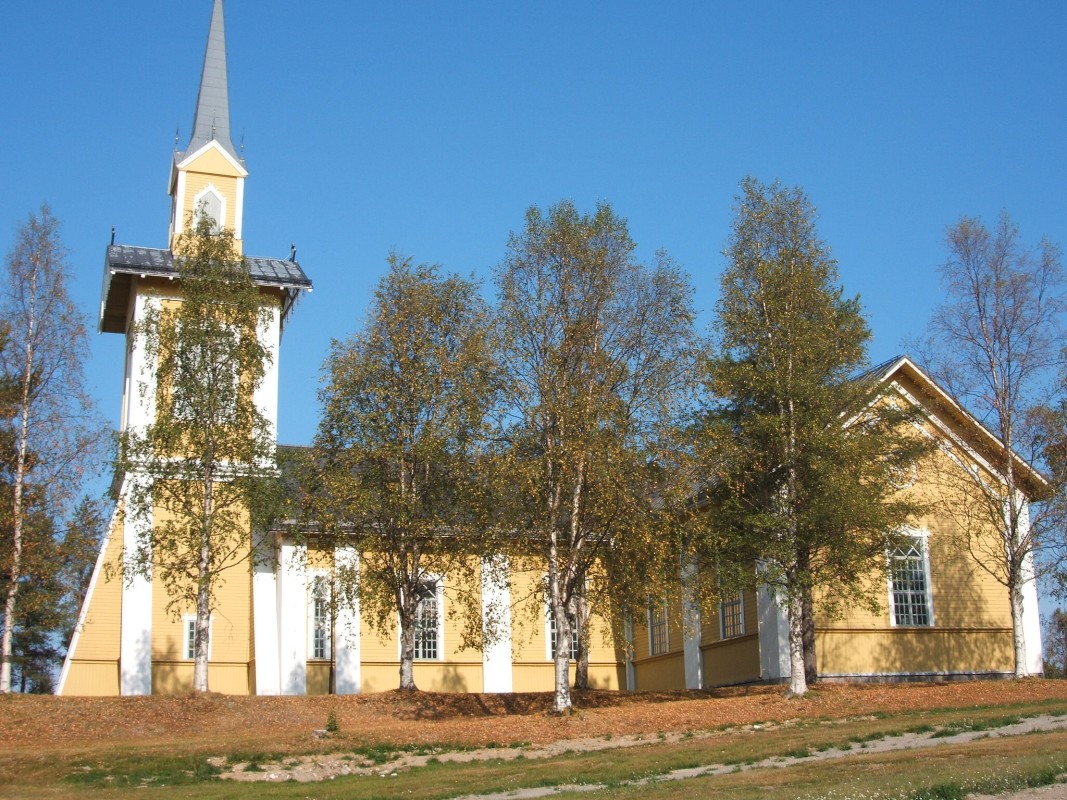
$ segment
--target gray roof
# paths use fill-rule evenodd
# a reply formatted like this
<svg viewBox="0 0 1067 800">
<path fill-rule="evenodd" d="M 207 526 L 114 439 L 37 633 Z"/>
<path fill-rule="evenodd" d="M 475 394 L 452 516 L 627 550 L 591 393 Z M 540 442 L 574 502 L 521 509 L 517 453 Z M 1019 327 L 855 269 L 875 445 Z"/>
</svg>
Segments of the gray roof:
<svg viewBox="0 0 1067 800">
<path fill-rule="evenodd" d="M 194 152 L 210 141 L 215 139 L 233 158 L 241 160 L 231 142 L 223 6 L 222 0 L 214 0 L 214 3 L 190 141 L 185 153 L 178 160 L 186 154 Z"/>
<path fill-rule="evenodd" d="M 170 250 L 123 245 L 109 245 L 106 252 L 103 293 L 101 307 L 100 330 L 104 332 L 125 332 L 130 282 L 132 276 L 177 278 L 179 272 L 174 255 Z M 312 290 L 312 282 L 295 260 L 247 256 L 243 259 L 257 285 L 281 288 L 288 297 L 282 314 L 287 315 L 300 290 Z"/>
<path fill-rule="evenodd" d="M 106 268 L 111 273 L 119 272 L 167 277 L 177 277 L 178 270 L 173 252 L 168 250 L 122 245 L 112 245 L 107 247 Z M 244 259 L 253 279 L 257 284 L 282 287 L 312 288 L 312 283 L 297 261 L 249 256 Z"/>
</svg>

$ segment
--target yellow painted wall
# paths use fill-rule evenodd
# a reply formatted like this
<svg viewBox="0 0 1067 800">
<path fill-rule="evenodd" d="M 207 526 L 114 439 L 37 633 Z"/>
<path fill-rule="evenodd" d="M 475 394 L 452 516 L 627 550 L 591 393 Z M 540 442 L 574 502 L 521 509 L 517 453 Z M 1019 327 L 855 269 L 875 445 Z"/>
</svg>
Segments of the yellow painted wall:
<svg viewBox="0 0 1067 800">
<path fill-rule="evenodd" d="M 881 607 L 876 613 L 859 607 L 848 608 L 840 618 L 817 617 L 817 649 L 819 673 L 831 675 L 865 675 L 875 673 L 931 673 L 1009 671 L 1012 667 L 1011 624 L 1010 607 L 1005 587 L 974 562 L 961 536 L 962 519 L 956 510 L 964 506 L 958 483 L 963 467 L 939 449 L 935 451 L 918 467 L 915 484 L 905 490 L 930 506 L 927 514 L 915 522 L 915 529 L 928 532 L 933 627 L 894 628 L 891 624 L 889 585 L 884 567 L 873 570 L 870 578 Z M 966 433 L 957 422 L 947 420 L 958 434 Z M 990 533 L 990 550 L 997 547 L 996 533 Z"/>
<path fill-rule="evenodd" d="M 120 690 L 118 661 L 93 661 L 81 659 L 72 661 L 64 688 L 63 694 L 67 696 L 117 696 Z"/>
<path fill-rule="evenodd" d="M 119 659 L 121 635 L 121 609 L 122 581 L 118 571 L 121 564 L 121 553 L 124 526 L 121 514 L 116 514 L 108 537 L 104 562 L 113 574 L 109 581 L 106 572 L 99 574 L 88 602 L 84 623 L 80 631 L 76 648 L 71 654 L 71 661 L 64 689 L 66 695 L 110 696 L 119 694 Z"/>
<path fill-rule="evenodd" d="M 708 687 L 720 686 L 757 681 L 761 676 L 758 630 L 758 614 L 757 595 L 755 591 L 747 589 L 742 592 L 743 598 L 744 635 L 725 639 L 721 637 L 720 607 L 717 603 L 702 613 L 701 644 L 703 675 L 704 684 Z"/>
<path fill-rule="evenodd" d="M 635 688 L 640 691 L 678 690 L 685 688 L 685 676 L 684 661 L 682 653 L 678 652 L 665 655 L 652 657 L 635 663 Z"/>
<path fill-rule="evenodd" d="M 250 563 L 245 557 L 223 573 L 215 590 L 215 610 L 212 615 L 209 671 L 208 676 L 210 691 L 227 694 L 246 694 L 250 692 L 249 678 L 252 655 L 252 613 Z M 154 580 L 152 586 L 153 599 L 152 620 L 152 652 L 153 668 L 152 681 L 154 693 L 177 693 L 192 690 L 192 661 L 184 659 L 182 648 L 184 635 L 183 616 L 196 613 L 192 603 L 184 603 L 168 611 L 170 598 L 162 581 Z M 152 525 L 160 525 L 170 518 L 166 509 L 155 508 Z"/>
<path fill-rule="evenodd" d="M 713 687 L 758 681 L 761 677 L 759 643 L 758 634 L 754 633 L 702 646 L 703 674 L 705 687 Z"/>
<path fill-rule="evenodd" d="M 554 687 L 554 665 L 548 649 L 550 644 L 546 627 L 546 609 L 541 584 L 544 574 L 542 570 L 527 564 L 513 570 L 511 574 L 511 592 L 514 608 L 512 612 L 512 676 L 513 690 L 517 692 L 533 692 L 552 691 Z M 616 641 L 610 625 L 603 616 L 594 613 L 589 620 L 589 682 L 592 689 L 614 690 L 625 686 L 624 644 Z M 570 669 L 570 681 L 574 679 L 574 664 Z"/>
<path fill-rule="evenodd" d="M 874 673 L 942 673 L 1009 672 L 1014 668 L 1011 629 L 980 629 L 899 628 L 878 630 L 817 630 L 816 643 L 820 673 L 828 675 L 866 675 Z"/>
<path fill-rule="evenodd" d="M 235 169 L 231 161 L 215 148 L 209 148 L 198 157 L 184 166 L 183 170 L 190 172 L 196 172 L 205 173 L 216 176 L 225 176 L 236 177 L 240 176 L 240 172 Z"/>
<path fill-rule="evenodd" d="M 306 667 L 307 695 L 324 695 L 330 693 L 330 685 L 331 663 L 329 660 L 316 660 L 307 662 Z"/>
</svg>

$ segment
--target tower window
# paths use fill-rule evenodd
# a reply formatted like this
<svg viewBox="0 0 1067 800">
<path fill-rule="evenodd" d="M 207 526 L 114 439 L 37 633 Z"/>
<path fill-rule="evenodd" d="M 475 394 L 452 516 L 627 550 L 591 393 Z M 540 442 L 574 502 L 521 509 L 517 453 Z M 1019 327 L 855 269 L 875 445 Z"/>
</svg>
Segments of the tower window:
<svg viewBox="0 0 1067 800">
<path fill-rule="evenodd" d="M 224 220 L 224 203 L 220 194 L 212 187 L 208 187 L 196 196 L 195 203 L 195 222 L 198 226 L 203 222 L 208 222 L 210 233 L 217 233 L 222 229 Z"/>
</svg>

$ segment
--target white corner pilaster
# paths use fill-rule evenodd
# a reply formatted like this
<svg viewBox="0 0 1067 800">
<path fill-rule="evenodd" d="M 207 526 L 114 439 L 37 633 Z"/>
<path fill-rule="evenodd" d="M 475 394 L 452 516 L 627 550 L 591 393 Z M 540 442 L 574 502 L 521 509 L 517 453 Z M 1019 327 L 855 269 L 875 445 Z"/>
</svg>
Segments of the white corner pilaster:
<svg viewBox="0 0 1067 800">
<path fill-rule="evenodd" d="M 279 642 L 278 656 L 280 693 L 284 695 L 304 695 L 307 689 L 306 663 L 307 659 L 307 598 L 306 547 L 282 540 L 277 577 L 278 585 L 277 600 L 278 604 Z"/>
<path fill-rule="evenodd" d="M 244 190 L 244 178 L 239 176 L 236 180 L 236 198 L 234 212 L 234 220 L 233 229 L 235 238 L 240 242 L 243 238 L 243 212 Z"/>
<path fill-rule="evenodd" d="M 264 365 L 265 370 L 263 379 L 255 389 L 254 401 L 258 409 L 270 423 L 271 428 L 270 433 L 272 441 L 276 439 L 277 431 L 279 382 L 279 350 L 281 330 L 281 309 L 276 305 L 269 305 L 263 310 L 266 316 L 265 325 L 261 325 L 259 331 L 260 344 L 270 355 L 269 362 Z"/>
<path fill-rule="evenodd" d="M 1022 569 L 1023 633 L 1026 661 L 1025 668 L 1028 675 L 1043 675 L 1043 652 L 1038 595 L 1034 567 L 1033 552 L 1029 551 L 1025 556 Z M 1030 526 L 1029 503 L 1023 499 L 1020 517 L 1021 536 L 1028 536 Z"/>
<path fill-rule="evenodd" d="M 511 603 L 508 559 L 504 556 L 482 558 L 481 569 L 482 621 L 483 631 L 483 693 L 511 693 L 513 685 L 512 642 L 511 633 Z"/>
<path fill-rule="evenodd" d="M 789 629 L 787 609 L 779 604 L 774 589 L 761 584 L 757 592 L 757 601 L 761 679 L 765 681 L 780 681 L 788 679 L 790 675 L 789 646 Z"/>
<path fill-rule="evenodd" d="M 701 641 L 701 611 L 694 590 L 697 579 L 697 564 L 693 559 L 687 559 L 681 570 L 683 649 L 683 658 L 686 690 L 695 690 L 703 688 Z"/>
<path fill-rule="evenodd" d="M 124 509 L 123 540 L 124 569 L 121 606 L 120 663 L 120 695 L 149 695 L 152 691 L 152 584 L 150 568 L 148 574 L 139 574 L 135 569 L 135 564 L 142 560 L 139 556 L 150 544 L 153 510 L 149 492 L 137 491 L 145 500 L 144 506 L 134 507 L 131 501 L 134 484 L 143 487 L 147 477 L 135 475 L 123 485 L 129 488 L 122 499 Z"/>
<path fill-rule="evenodd" d="M 360 608 L 358 593 L 354 593 L 352 602 L 348 603 L 337 600 L 336 628 L 334 632 L 335 690 L 336 694 L 359 694 L 361 689 Z M 334 556 L 335 574 L 341 575 L 345 581 L 354 579 L 359 567 L 359 554 L 354 547 L 347 545 L 335 547 Z"/>
<path fill-rule="evenodd" d="M 279 555 L 274 534 L 256 532 L 253 541 L 253 614 L 255 653 L 255 679 L 256 693 L 260 695 L 277 695 L 281 693 L 279 661 L 279 628 L 278 565 Z"/>
</svg>

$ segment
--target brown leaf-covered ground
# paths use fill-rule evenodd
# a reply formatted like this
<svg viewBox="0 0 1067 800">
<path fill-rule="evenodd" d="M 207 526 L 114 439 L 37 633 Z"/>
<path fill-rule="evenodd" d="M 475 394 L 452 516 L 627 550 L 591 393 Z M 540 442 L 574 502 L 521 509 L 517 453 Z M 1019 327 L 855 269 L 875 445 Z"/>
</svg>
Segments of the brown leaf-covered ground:
<svg viewBox="0 0 1067 800">
<path fill-rule="evenodd" d="M 391 692 L 361 696 L 289 697 L 176 696 L 172 697 L 87 698 L 14 695 L 0 698 L 0 750 L 45 753 L 119 746 L 164 747 L 188 751 L 216 748 L 222 743 L 277 752 L 313 751 L 329 745 L 315 738 L 314 730 L 324 728 L 331 711 L 335 713 L 343 740 L 368 744 L 473 745 L 532 743 L 597 736 L 697 730 L 723 726 L 794 719 L 837 718 L 948 707 L 960 708 L 1042 701 L 1067 701 L 1067 680 L 1028 680 L 1024 681 L 982 681 L 936 684 L 820 685 L 802 699 L 786 699 L 781 687 L 749 687 L 700 692 L 650 693 L 581 692 L 575 695 L 576 712 L 562 717 L 549 715 L 550 694 L 452 694 Z"/>
</svg>

